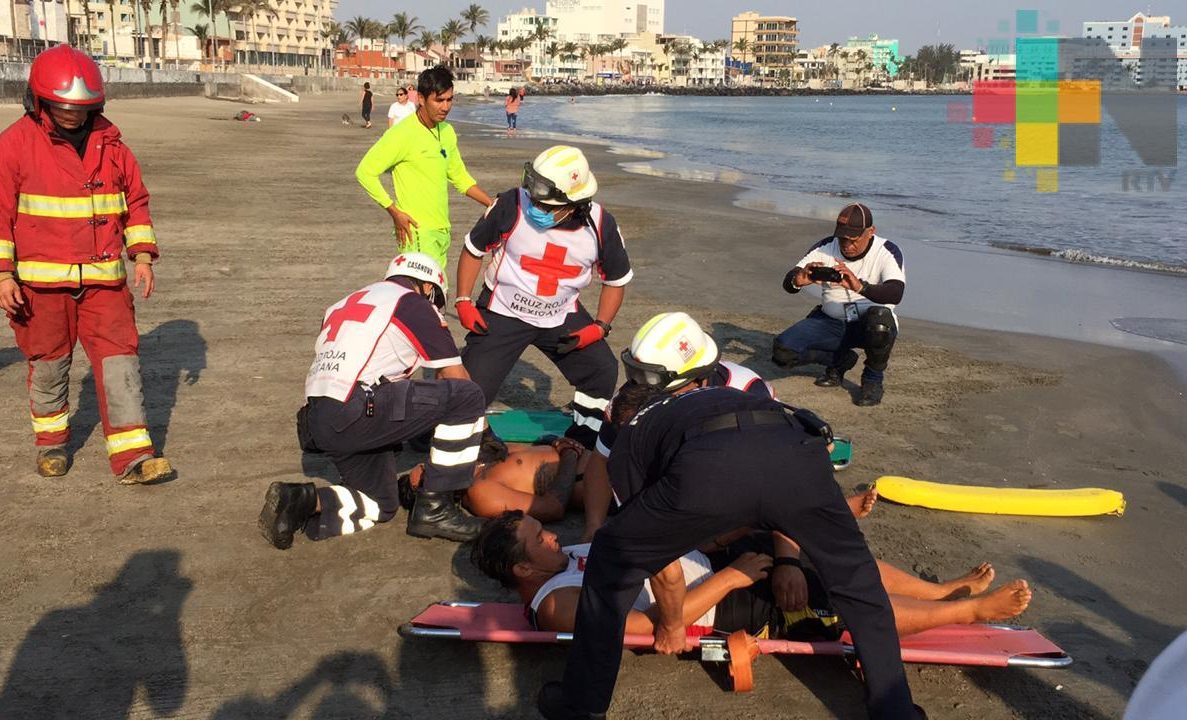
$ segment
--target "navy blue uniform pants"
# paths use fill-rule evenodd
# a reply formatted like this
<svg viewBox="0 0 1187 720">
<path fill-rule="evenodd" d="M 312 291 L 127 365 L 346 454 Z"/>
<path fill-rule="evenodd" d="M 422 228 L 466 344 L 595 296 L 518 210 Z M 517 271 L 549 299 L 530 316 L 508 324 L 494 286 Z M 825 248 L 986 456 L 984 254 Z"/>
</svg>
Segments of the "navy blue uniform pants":
<svg viewBox="0 0 1187 720">
<path fill-rule="evenodd" d="M 568 656 L 563 685 L 565 698 L 573 708 L 588 712 L 605 712 L 609 707 L 619 668 L 627 613 L 639 594 L 644 580 L 699 544 L 716 535 L 744 526 L 782 532 L 799 543 L 817 570 L 835 607 L 853 636 L 864 673 L 870 714 L 877 718 L 916 718 L 902 663 L 893 612 L 874 559 L 835 480 L 824 444 L 792 425 L 766 425 L 715 431 L 685 440 L 663 478 L 634 497 L 594 535 L 576 615 L 575 639 Z"/>
<path fill-rule="evenodd" d="M 403 380 L 378 385 L 369 390 L 358 386 L 345 403 L 326 397 L 309 398 L 309 428 L 317 447 L 330 456 L 341 476 L 340 484 L 318 488 L 321 511 L 307 522 L 305 532 L 313 540 L 361 531 L 393 518 L 399 508 L 397 445 L 432 431 L 433 435 L 422 488 L 430 493 L 466 489 L 473 481 L 473 472 L 485 423 L 485 402 L 481 391 L 475 383 L 463 380 Z"/>
<path fill-rule="evenodd" d="M 573 405 L 573 423 L 565 433 L 591 450 L 594 446 L 607 405 L 616 388 L 618 363 L 607 342 L 603 340 L 562 355 L 556 351 L 560 339 L 592 323 L 593 319 L 581 304 L 557 328 L 540 328 L 515 318 L 488 311 L 489 291 L 484 289 L 476 305 L 488 328 L 487 335 L 467 333 L 465 346 L 461 352 L 463 363 L 471 377 L 482 389 L 488 403 L 493 402 L 506 378 L 525 350 L 532 345 L 540 350 L 558 369 L 575 390 Z"/>
</svg>

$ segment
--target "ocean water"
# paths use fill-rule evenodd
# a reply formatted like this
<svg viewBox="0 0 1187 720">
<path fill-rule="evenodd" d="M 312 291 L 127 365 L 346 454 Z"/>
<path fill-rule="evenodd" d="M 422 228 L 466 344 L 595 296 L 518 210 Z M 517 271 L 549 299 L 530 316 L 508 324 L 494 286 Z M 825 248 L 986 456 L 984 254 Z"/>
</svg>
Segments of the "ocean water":
<svg viewBox="0 0 1187 720">
<path fill-rule="evenodd" d="M 896 239 L 989 246 L 1050 255 L 1073 261 L 1187 273 L 1187 229 L 1182 221 L 1187 194 L 1187 175 L 1170 168 L 1146 168 L 1109 115 L 1102 114 L 1099 166 L 1059 168 L 1057 192 L 1037 192 L 1034 170 L 1014 167 L 1014 149 L 999 142 L 1013 139 L 1013 126 L 993 126 L 994 146 L 975 148 L 970 96 L 787 97 L 752 98 L 644 96 L 566 97 L 527 97 L 518 119 L 521 132 L 578 136 L 620 147 L 626 170 L 660 175 L 724 182 L 744 187 L 740 205 L 790 214 L 831 218 L 849 200 L 869 204 L 881 235 Z M 505 124 L 501 103 L 477 103 L 459 108 L 455 118 L 499 126 Z M 1177 145 L 1179 162 L 1187 159 L 1187 95 L 1177 97 Z M 1142 188 L 1124 187 L 1124 172 L 1160 170 L 1163 182 L 1142 182 Z"/>
</svg>

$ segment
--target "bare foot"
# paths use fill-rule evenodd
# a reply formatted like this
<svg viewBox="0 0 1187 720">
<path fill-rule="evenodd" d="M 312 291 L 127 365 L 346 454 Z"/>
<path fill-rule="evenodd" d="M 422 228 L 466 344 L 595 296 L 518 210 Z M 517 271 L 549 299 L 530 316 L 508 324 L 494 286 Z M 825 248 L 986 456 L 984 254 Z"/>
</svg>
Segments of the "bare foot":
<svg viewBox="0 0 1187 720">
<path fill-rule="evenodd" d="M 949 600 L 979 595 L 988 589 L 995 576 L 995 570 L 989 562 L 983 562 L 971 570 L 964 576 L 942 583 L 943 587 L 950 592 L 943 598 Z"/>
<path fill-rule="evenodd" d="M 863 493 L 860 493 L 847 498 L 847 502 L 855 518 L 861 519 L 869 515 L 873 508 L 877 499 L 877 492 L 875 488 L 871 487 Z"/>
<path fill-rule="evenodd" d="M 974 600 L 976 604 L 975 611 L 978 622 L 994 622 L 1004 620 L 1018 615 L 1027 608 L 1032 597 L 1032 592 L 1025 580 L 1015 580 L 985 595 Z"/>
</svg>

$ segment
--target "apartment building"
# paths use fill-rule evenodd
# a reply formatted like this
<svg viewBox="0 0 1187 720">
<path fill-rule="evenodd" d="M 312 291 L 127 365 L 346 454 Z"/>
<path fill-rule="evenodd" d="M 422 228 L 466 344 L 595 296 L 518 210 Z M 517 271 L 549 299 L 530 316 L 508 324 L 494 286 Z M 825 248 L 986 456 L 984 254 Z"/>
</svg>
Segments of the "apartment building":
<svg viewBox="0 0 1187 720">
<path fill-rule="evenodd" d="M 1123 21 L 1088 21 L 1083 23 L 1082 38 L 1103 43 L 1136 83 L 1148 82 L 1158 86 L 1175 86 L 1181 89 L 1187 88 L 1187 26 L 1173 26 L 1169 16 L 1147 16 L 1140 12 Z M 1098 58 L 1093 57 L 1090 47 L 1081 52 L 1081 68 L 1091 65 L 1095 71 L 1109 79 L 1109 74 Z"/>
<path fill-rule="evenodd" d="M 732 17 L 730 44 L 731 58 L 737 63 L 752 63 L 752 73 L 757 84 L 773 84 L 781 78 L 793 77 L 796 72 L 796 59 L 798 48 L 798 22 L 796 18 L 787 16 L 764 16 L 752 10 Z"/>
<path fill-rule="evenodd" d="M 649 34 L 662 35 L 664 31 L 665 0 L 547 0 L 545 15 L 557 19 L 557 39 L 562 42 L 598 43 L 630 35 Z"/>
</svg>

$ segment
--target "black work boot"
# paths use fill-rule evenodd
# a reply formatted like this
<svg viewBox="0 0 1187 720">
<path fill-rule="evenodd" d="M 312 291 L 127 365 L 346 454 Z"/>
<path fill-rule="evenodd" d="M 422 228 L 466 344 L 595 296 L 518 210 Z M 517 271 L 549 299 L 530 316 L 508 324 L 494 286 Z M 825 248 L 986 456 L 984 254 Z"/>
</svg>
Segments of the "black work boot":
<svg viewBox="0 0 1187 720">
<path fill-rule="evenodd" d="M 863 381 L 859 397 L 855 402 L 856 405 L 866 407 L 875 406 L 881 403 L 883 396 L 883 385 L 880 383 L 867 382 Z"/>
<path fill-rule="evenodd" d="M 438 537 L 459 542 L 465 542 L 473 539 L 477 536 L 483 521 L 466 513 L 459 507 L 456 495 L 453 491 L 439 492 L 429 492 L 422 489 L 417 492 L 413 509 L 409 516 L 407 533 L 412 536 L 429 539 Z"/>
<path fill-rule="evenodd" d="M 258 526 L 263 536 L 275 547 L 282 550 L 290 548 L 293 542 L 294 534 L 302 530 L 306 522 L 315 512 L 317 505 L 316 486 L 312 483 L 295 483 L 273 482 L 267 490 L 264 505 L 259 517 Z"/>
<path fill-rule="evenodd" d="M 537 700 L 537 707 L 542 716 L 547 720 L 605 720 L 607 714 L 584 712 L 572 709 L 566 702 L 563 696 L 562 684 L 558 682 L 548 682 L 540 690 Z"/>
<path fill-rule="evenodd" d="M 838 365 L 826 367 L 825 372 L 815 380 L 815 385 L 821 387 L 837 387 L 842 385 L 843 378 L 844 374 L 855 366 L 859 358 L 858 354 L 852 350 L 848 350 Z"/>
<path fill-rule="evenodd" d="M 69 457 L 64 447 L 44 447 L 38 451 L 36 462 L 36 468 L 39 475 L 43 477 L 58 477 L 66 475 L 69 469 Z"/>
</svg>

